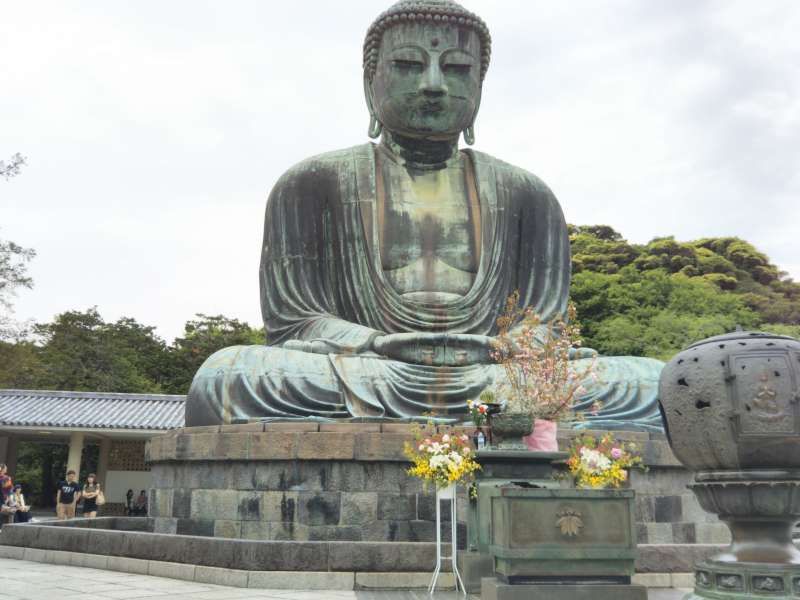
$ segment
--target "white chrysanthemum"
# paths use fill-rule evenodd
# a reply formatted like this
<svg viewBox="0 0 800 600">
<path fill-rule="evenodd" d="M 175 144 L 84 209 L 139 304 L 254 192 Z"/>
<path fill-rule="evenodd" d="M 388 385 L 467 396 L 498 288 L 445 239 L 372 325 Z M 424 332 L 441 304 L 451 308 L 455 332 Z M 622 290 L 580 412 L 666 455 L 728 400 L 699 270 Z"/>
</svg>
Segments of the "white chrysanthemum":
<svg viewBox="0 0 800 600">
<path fill-rule="evenodd" d="M 607 470 L 611 467 L 611 461 L 605 456 L 597 450 L 586 448 L 582 448 L 580 452 L 581 457 L 581 461 L 585 468 L 592 473 L 597 474 L 601 473 Z"/>
<path fill-rule="evenodd" d="M 439 454 L 431 457 L 430 461 L 430 465 L 433 469 L 437 469 L 449 466 L 449 460 L 447 456 Z"/>
</svg>

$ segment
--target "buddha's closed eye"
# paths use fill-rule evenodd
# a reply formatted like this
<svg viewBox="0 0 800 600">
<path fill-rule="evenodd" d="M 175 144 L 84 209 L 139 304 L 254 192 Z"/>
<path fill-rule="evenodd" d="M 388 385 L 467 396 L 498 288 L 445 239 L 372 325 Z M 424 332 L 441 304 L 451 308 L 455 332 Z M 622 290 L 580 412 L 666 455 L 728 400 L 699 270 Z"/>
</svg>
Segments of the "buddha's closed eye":
<svg viewBox="0 0 800 600">
<path fill-rule="evenodd" d="M 402 71 L 421 71 L 424 67 L 423 63 L 417 60 L 399 59 L 395 59 L 391 62 L 395 67 Z"/>
<path fill-rule="evenodd" d="M 442 69 L 446 74 L 461 75 L 468 75 L 471 71 L 473 65 L 467 64 L 459 64 L 453 63 L 443 65 Z"/>
</svg>

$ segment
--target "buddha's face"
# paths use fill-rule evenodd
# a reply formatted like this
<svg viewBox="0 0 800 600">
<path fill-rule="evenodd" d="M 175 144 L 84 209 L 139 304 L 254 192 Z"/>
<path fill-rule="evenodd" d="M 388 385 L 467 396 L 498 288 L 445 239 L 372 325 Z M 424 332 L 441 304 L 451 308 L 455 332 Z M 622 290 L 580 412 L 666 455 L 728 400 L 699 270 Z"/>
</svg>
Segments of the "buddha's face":
<svg viewBox="0 0 800 600">
<path fill-rule="evenodd" d="M 480 69 L 480 37 L 471 28 L 425 22 L 397 24 L 383 33 L 375 76 L 366 90 L 375 115 L 387 130 L 407 136 L 431 139 L 443 139 L 455 137 L 473 123 L 480 103 L 481 88 Z"/>
</svg>

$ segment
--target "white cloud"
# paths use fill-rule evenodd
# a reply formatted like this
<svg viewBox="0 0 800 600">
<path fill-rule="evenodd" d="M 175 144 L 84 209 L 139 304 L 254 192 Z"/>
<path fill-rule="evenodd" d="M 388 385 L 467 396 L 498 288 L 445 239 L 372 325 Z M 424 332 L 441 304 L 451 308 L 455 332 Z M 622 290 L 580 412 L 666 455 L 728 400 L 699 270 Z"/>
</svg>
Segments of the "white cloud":
<svg viewBox="0 0 800 600">
<path fill-rule="evenodd" d="M 305 156 L 365 141 L 367 118 L 361 95 L 361 36 L 383 6 L 372 1 L 267 3 L 251 0 L 226 3 L 145 0 L 134 3 L 114 1 L 67 4 L 53 1 L 6 3 L 0 23 L 0 155 L 21 151 L 31 162 L 21 177 L 0 185 L 1 234 L 40 251 L 32 267 L 37 289 L 20 295 L 18 316 L 47 320 L 60 311 L 97 305 L 106 318 L 132 316 L 172 338 L 194 312 L 217 312 L 259 323 L 257 270 L 264 199 L 279 174 Z M 682 239 L 735 234 L 753 242 L 783 268 L 800 278 L 797 225 L 800 220 L 800 41 L 800 8 L 793 0 L 645 3 L 632 0 L 549 2 L 474 0 L 465 4 L 485 17 L 493 32 L 494 52 L 478 126 L 478 148 L 540 174 L 559 196 L 571 223 L 609 223 L 635 242 L 670 233 Z"/>
</svg>

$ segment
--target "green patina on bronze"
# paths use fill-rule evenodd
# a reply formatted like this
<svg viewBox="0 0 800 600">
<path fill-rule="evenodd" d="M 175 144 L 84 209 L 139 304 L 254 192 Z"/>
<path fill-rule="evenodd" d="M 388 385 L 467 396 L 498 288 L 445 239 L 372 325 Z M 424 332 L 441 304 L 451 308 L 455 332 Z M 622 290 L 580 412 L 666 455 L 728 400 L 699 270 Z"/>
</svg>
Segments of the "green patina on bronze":
<svg viewBox="0 0 800 600">
<path fill-rule="evenodd" d="M 421 418 L 433 410 L 441 420 L 462 420 L 467 414 L 466 402 L 504 378 L 503 369 L 490 360 L 491 345 L 506 298 L 518 289 L 522 305 L 534 308 L 547 321 L 566 310 L 570 277 L 569 239 L 562 211 L 552 191 L 536 176 L 480 152 L 459 150 L 460 137 L 473 144 L 483 81 L 489 65 L 490 37 L 484 22 L 453 1 L 398 2 L 375 21 L 364 45 L 364 90 L 371 121 L 368 133 L 381 141 L 313 157 L 290 169 L 276 184 L 267 203 L 260 273 L 262 309 L 269 345 L 228 348 L 210 357 L 195 377 L 187 403 L 187 426 L 266 418 Z M 604 359 L 597 361 L 603 383 L 588 382 L 579 409 L 600 400 L 606 407 L 589 422 L 602 428 L 661 428 L 655 395 L 661 363 L 651 359 Z"/>
<path fill-rule="evenodd" d="M 496 574 L 507 583 L 531 583 L 542 577 L 554 578 L 554 582 L 576 582 L 586 577 L 609 583 L 628 584 L 634 573 L 634 563 L 636 556 L 636 541 L 633 490 L 531 489 L 509 485 L 501 489 L 499 494 L 491 498 L 491 541 L 488 552 L 494 557 Z"/>
<path fill-rule="evenodd" d="M 501 600 L 533 599 L 564 600 L 578 598 L 591 598 L 599 600 L 647 600 L 646 587 L 631 584 L 637 554 L 634 512 L 634 490 L 538 489 L 507 485 L 491 498 L 491 540 L 488 551 L 492 557 L 496 580 L 483 579 L 482 598 Z"/>
</svg>

